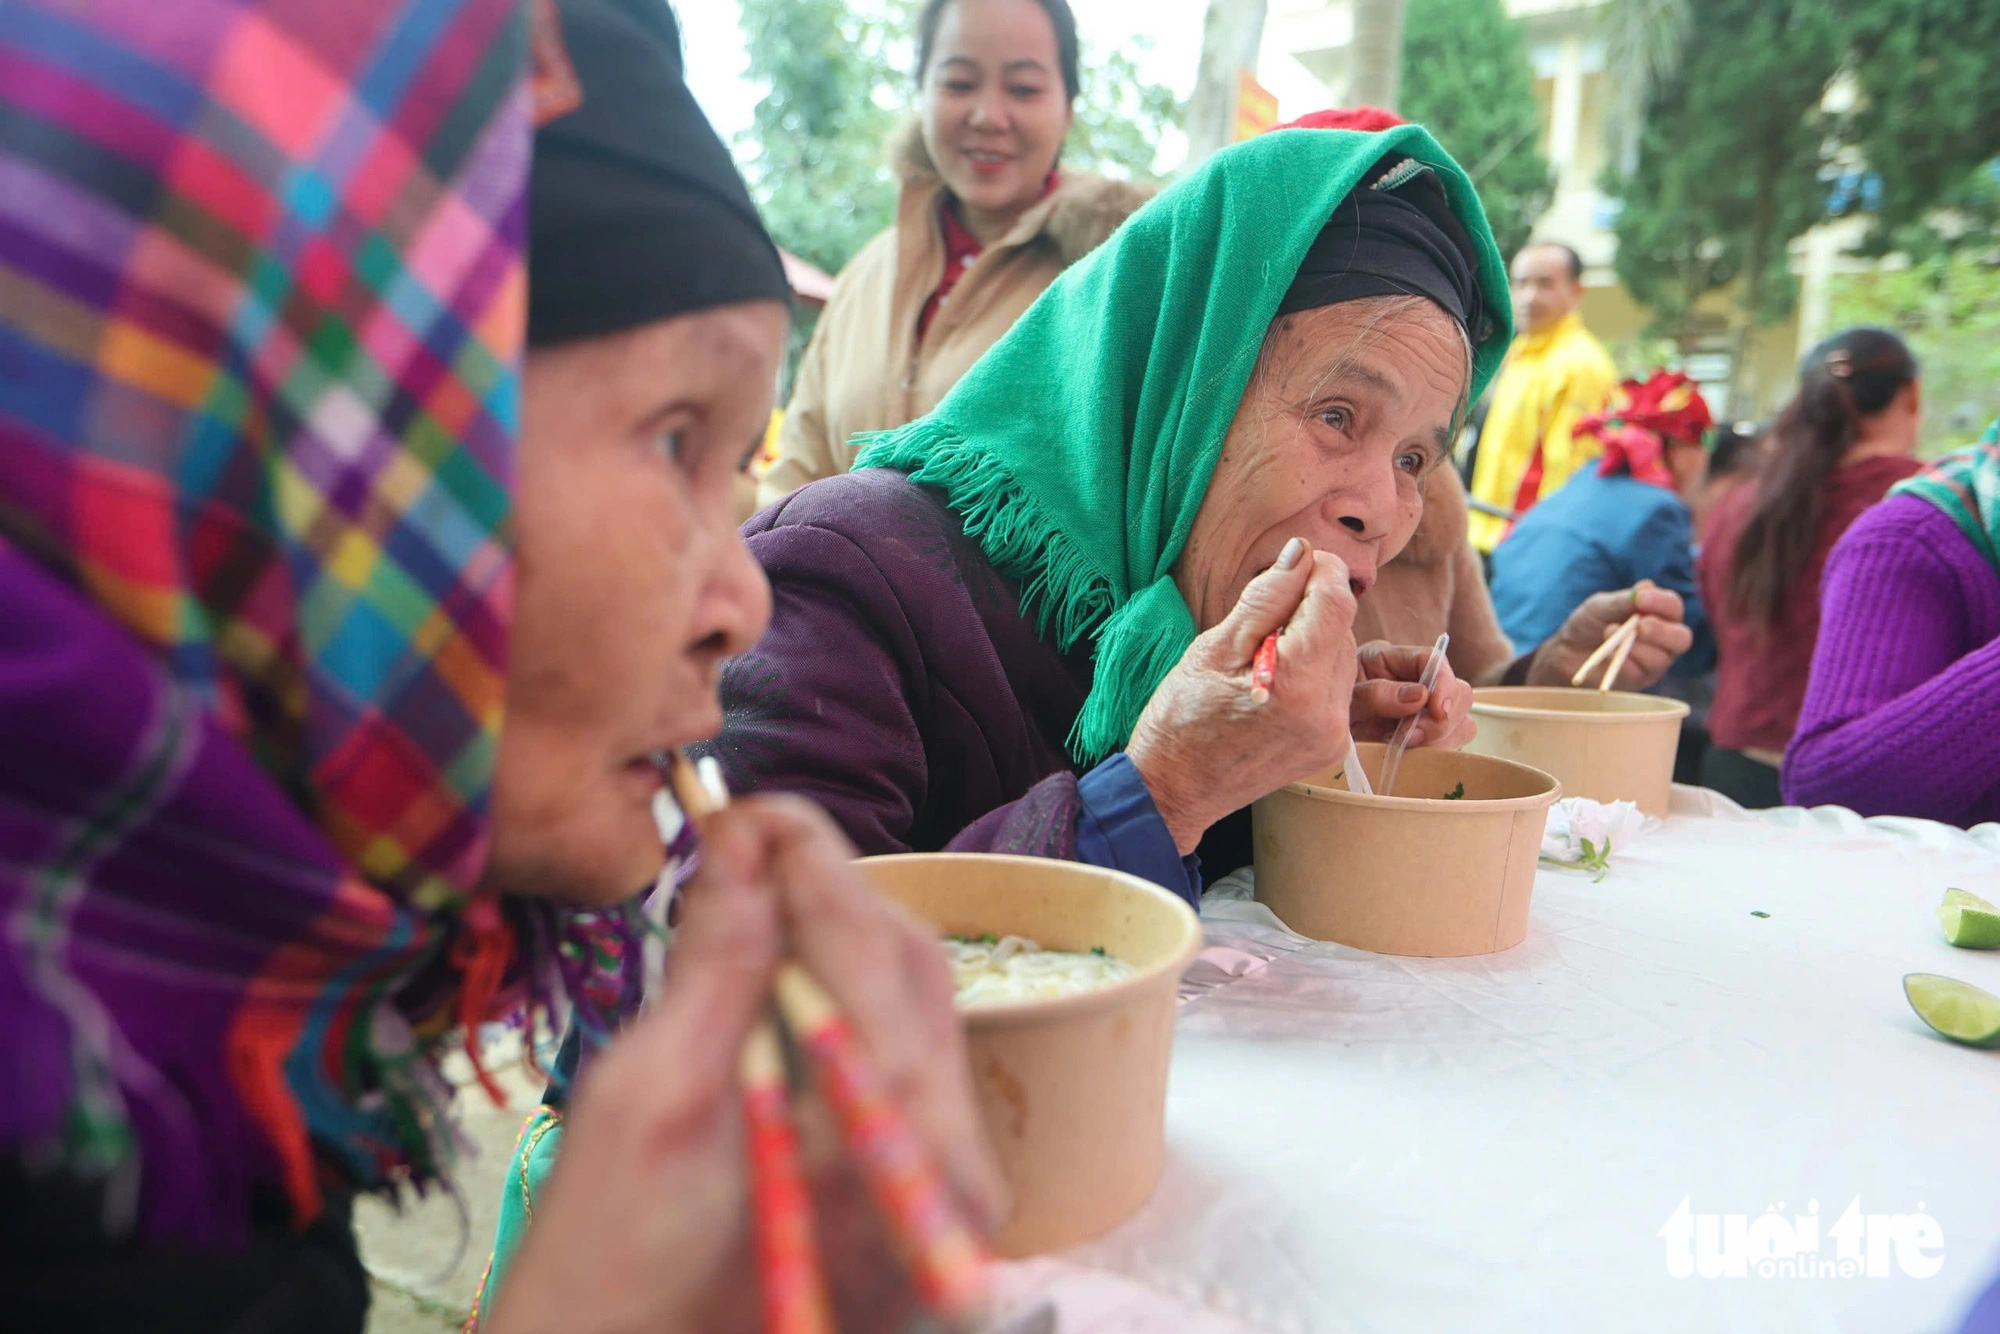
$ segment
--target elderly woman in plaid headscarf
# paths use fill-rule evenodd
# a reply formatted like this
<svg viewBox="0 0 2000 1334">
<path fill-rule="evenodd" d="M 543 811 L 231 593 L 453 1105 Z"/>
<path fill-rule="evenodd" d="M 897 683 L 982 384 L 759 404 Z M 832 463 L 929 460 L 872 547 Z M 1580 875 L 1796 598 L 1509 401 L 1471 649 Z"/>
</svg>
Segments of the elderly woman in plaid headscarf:
<svg viewBox="0 0 2000 1334">
<path fill-rule="evenodd" d="M 447 1180 L 455 1137 L 435 1059 L 447 1034 L 529 1006 L 604 1033 L 641 1000 L 653 920 L 630 899 L 667 861 L 654 820 L 659 753 L 714 730 L 718 665 L 763 630 L 769 592 L 732 526 L 730 488 L 767 415 L 787 320 L 783 271 L 726 153 L 685 92 L 671 12 L 650 0 L 462 0 L 226 0 L 168 11 L 143 0 L 22 0 L 0 28 L 0 699 L 0 1042 L 0 1233 L 8 1318 L 26 1329 L 359 1331 L 368 1299 L 347 1218 L 354 1193 Z M 781 932 L 843 1003 L 948 1172 L 976 1207 L 993 1201 L 937 946 L 864 889 L 831 825 L 802 804 L 745 800 L 720 820 L 687 891 L 674 968 L 651 1014 L 608 1048 L 574 1105 L 571 1145 L 493 1328 L 725 1329 L 749 1322 L 734 1052 L 764 1002 Z M 876 1236 L 849 1228 L 832 1272 L 879 1292 L 895 1270 Z M 532 104 L 544 119 L 528 188 Z"/>
</svg>

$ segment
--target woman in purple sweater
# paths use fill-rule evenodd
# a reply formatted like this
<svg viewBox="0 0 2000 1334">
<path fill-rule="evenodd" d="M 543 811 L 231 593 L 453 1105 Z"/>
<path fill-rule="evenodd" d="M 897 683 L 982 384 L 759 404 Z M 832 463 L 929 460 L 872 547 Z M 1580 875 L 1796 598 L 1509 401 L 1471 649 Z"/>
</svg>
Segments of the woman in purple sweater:
<svg viewBox="0 0 2000 1334">
<path fill-rule="evenodd" d="M 1851 527 L 1829 558 L 1823 581 L 1821 629 L 1799 727 L 1785 758 L 1782 789 L 1790 804 L 1843 804 L 1865 815 L 1917 815 L 1963 826 L 2000 819 L 2000 427 L 1997 420 L 1979 444 L 1948 456 L 1928 471 L 1903 483 Z"/>
</svg>

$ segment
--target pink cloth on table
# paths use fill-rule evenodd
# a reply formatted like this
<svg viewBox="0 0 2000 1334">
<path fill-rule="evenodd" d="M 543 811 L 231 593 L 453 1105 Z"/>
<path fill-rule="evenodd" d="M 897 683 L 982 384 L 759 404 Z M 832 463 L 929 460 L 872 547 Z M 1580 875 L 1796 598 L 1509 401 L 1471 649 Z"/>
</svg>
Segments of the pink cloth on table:
<svg viewBox="0 0 2000 1334">
<path fill-rule="evenodd" d="M 1128 1277 L 1049 1256 L 999 1265 L 996 1285 L 1001 1306 L 1011 1312 L 1024 1310 L 1043 1300 L 1055 1306 L 1060 1334 L 1255 1334 L 1256 1327 L 1232 1315 L 1206 1307 L 1193 1293 L 1165 1293 Z"/>
<path fill-rule="evenodd" d="M 1823 575 L 1821 628 L 1797 731 L 1781 777 L 1785 800 L 1798 805 L 1835 804 L 1869 815 L 1911 815 L 1963 826 L 2000 819 L 2000 573 L 1982 557 L 1944 511 L 1914 496 L 1893 496 L 1863 514 L 1833 549 Z"/>
</svg>

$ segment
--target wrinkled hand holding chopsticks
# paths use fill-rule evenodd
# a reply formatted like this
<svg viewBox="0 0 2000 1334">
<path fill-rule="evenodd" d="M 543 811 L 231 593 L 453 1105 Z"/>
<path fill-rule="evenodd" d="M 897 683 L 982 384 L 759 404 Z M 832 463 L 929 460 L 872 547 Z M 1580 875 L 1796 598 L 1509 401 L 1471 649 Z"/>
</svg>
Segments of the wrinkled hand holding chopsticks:
<svg viewBox="0 0 2000 1334">
<path fill-rule="evenodd" d="M 990 1252 L 971 1229 L 911 1127 L 905 1121 L 830 995 L 795 962 L 781 962 L 773 985 L 779 1014 L 819 1075 L 819 1086 L 836 1114 L 847 1149 L 854 1156 L 926 1306 L 949 1325 L 964 1328 L 981 1315 L 987 1296 Z M 752 1219 L 766 1334 L 830 1334 L 834 1327 L 788 1105 L 782 1046 L 775 1023 L 767 1017 L 753 1029 L 741 1062 L 752 1181 Z M 697 766 L 676 751 L 669 769 L 675 795 L 689 818 L 700 824 L 727 805 L 728 795 L 712 759 Z"/>
<path fill-rule="evenodd" d="M 1589 675 L 1608 656 L 1611 660 L 1597 688 L 1600 693 L 1609 693 L 1639 637 L 1641 614 L 1636 611 L 1604 640 L 1604 641 L 1581 665 L 1571 679 L 1571 686 L 1582 686 Z"/>
<path fill-rule="evenodd" d="M 1278 660 L 1280 632 L 1275 630 L 1268 634 L 1260 646 L 1252 662 L 1250 696 L 1253 703 L 1261 706 L 1269 701 L 1274 683 Z M 1366 795 L 1372 794 L 1372 788 L 1360 762 L 1357 746 L 1350 733 L 1343 770 L 1351 790 Z"/>
</svg>

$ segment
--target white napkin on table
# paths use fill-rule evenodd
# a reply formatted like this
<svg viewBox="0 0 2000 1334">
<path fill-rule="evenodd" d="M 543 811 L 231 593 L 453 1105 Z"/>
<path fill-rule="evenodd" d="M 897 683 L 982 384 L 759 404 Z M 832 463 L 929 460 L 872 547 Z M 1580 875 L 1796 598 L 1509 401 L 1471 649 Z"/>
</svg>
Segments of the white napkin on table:
<svg viewBox="0 0 2000 1334">
<path fill-rule="evenodd" d="M 1641 811 L 1631 801 L 1603 803 L 1579 797 L 1560 800 L 1550 809 L 1541 847 L 1541 857 L 1561 864 L 1601 870 L 1615 849 L 1621 850 L 1662 823 Z"/>
</svg>

